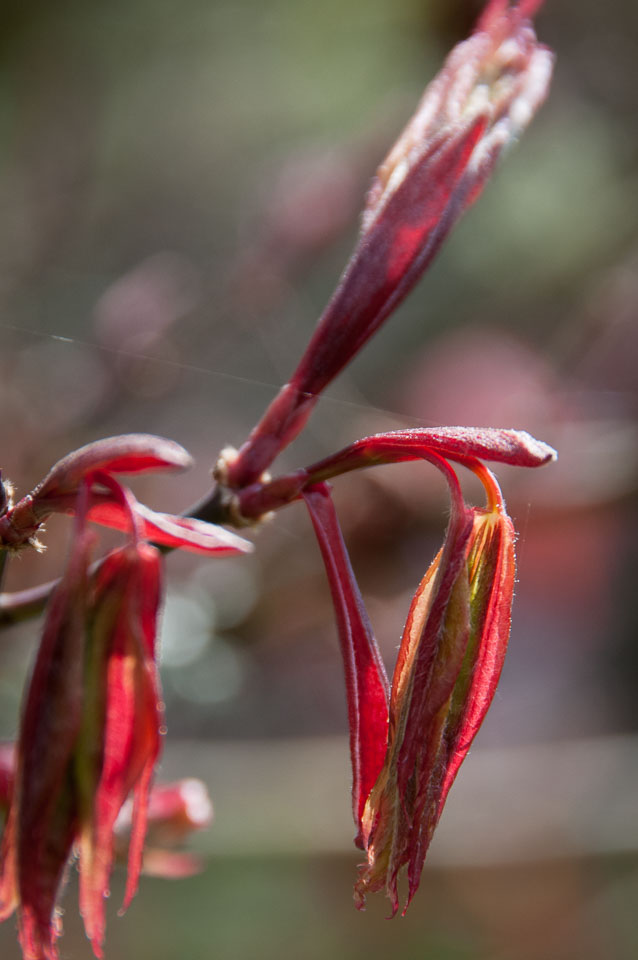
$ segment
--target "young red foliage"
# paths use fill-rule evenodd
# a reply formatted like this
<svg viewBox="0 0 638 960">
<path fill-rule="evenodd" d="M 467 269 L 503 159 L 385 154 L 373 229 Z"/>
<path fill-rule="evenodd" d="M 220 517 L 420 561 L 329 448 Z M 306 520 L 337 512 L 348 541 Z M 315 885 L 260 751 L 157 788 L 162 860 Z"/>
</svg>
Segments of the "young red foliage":
<svg viewBox="0 0 638 960">
<path fill-rule="evenodd" d="M 350 730 L 350 744 L 353 778 L 353 813 L 357 831 L 356 844 L 362 847 L 361 822 L 366 800 L 383 764 L 388 724 L 388 683 L 383 664 L 354 576 L 327 486 L 323 484 L 306 490 L 304 497 L 322 554 L 332 595 L 343 661 Z"/>
<path fill-rule="evenodd" d="M 325 483 L 308 488 L 303 494 L 312 518 L 329 579 L 344 659 L 353 770 L 353 808 L 358 828 L 357 841 L 368 854 L 355 886 L 355 904 L 363 909 L 367 894 L 385 888 L 395 914 L 399 906 L 398 877 L 405 868 L 408 880 L 407 907 L 418 887 L 426 853 L 453 781 L 492 700 L 504 660 L 509 635 L 514 579 L 514 532 L 495 479 L 477 458 L 477 454 L 531 466 L 546 462 L 554 455 L 550 448 L 516 432 L 455 428 L 379 435 L 354 444 L 322 466 L 307 470 L 311 476 L 418 456 L 436 465 L 446 476 L 453 506 L 444 545 L 422 580 L 410 608 L 393 675 L 389 704 L 380 696 L 380 660 L 351 569 Z M 488 495 L 485 509 L 465 505 L 458 480 L 444 453 L 475 471 Z"/>
<path fill-rule="evenodd" d="M 284 386 L 237 454 L 220 465 L 220 479 L 234 489 L 256 482 L 281 449 L 288 445 L 304 426 L 322 389 L 345 367 L 414 286 L 463 212 L 478 198 L 504 149 L 522 133 L 547 95 L 553 65 L 552 53 L 537 42 L 529 17 L 537 5 L 526 1 L 514 7 L 495 2 L 489 4 L 471 37 L 454 48 L 437 77 L 429 84 L 415 113 L 377 172 L 364 209 L 359 241 L 345 271 L 290 382 Z"/>
<path fill-rule="evenodd" d="M 15 505 L 11 504 L 0 517 L 0 546 L 16 550 L 32 544 L 43 522 L 53 513 L 75 513 L 80 486 L 89 483 L 89 520 L 124 532 L 130 528 L 130 511 L 103 479 L 119 473 L 135 474 L 158 471 L 176 471 L 188 468 L 193 463 L 190 455 L 178 444 L 160 437 L 143 434 L 130 434 L 105 439 L 88 444 L 69 454 L 56 463 L 41 482 Z M 170 548 L 183 548 L 196 553 L 225 555 L 252 550 L 252 544 L 222 527 L 194 519 L 159 513 L 141 504 L 135 504 L 136 523 L 141 524 L 140 536 Z"/>
</svg>

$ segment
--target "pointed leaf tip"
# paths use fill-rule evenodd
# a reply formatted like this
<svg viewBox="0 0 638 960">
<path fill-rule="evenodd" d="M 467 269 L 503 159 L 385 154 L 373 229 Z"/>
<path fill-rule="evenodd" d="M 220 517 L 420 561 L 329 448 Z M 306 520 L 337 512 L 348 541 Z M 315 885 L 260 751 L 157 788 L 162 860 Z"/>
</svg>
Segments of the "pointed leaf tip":
<svg viewBox="0 0 638 960">
<path fill-rule="evenodd" d="M 509 465 L 525 467 L 538 467 L 557 459 L 557 452 L 546 443 L 537 440 L 525 431 L 498 428 L 457 426 L 452 427 L 418 428 L 381 433 L 360 439 L 332 455 L 307 467 L 305 472 L 312 484 L 352 470 L 380 464 L 435 457 L 457 462 L 474 469 L 477 461 L 501 462 Z"/>
<path fill-rule="evenodd" d="M 380 450 L 386 446 L 395 444 L 407 454 L 418 456 L 424 451 L 436 453 L 444 458 L 463 463 L 470 459 L 476 459 L 524 467 L 538 467 L 557 459 L 557 453 L 553 448 L 522 430 L 485 427 L 454 426 L 406 430 L 377 435 L 363 440 L 353 446 L 367 446 L 372 453 L 376 447 Z"/>
<path fill-rule="evenodd" d="M 454 460 L 459 459 L 473 458 L 523 467 L 538 467 L 557 459 L 557 452 L 547 444 L 536 439 L 527 432 L 522 430 L 484 427 L 441 427 L 420 431 L 408 431 L 408 433 L 421 434 L 425 442 L 441 455 Z"/>
</svg>

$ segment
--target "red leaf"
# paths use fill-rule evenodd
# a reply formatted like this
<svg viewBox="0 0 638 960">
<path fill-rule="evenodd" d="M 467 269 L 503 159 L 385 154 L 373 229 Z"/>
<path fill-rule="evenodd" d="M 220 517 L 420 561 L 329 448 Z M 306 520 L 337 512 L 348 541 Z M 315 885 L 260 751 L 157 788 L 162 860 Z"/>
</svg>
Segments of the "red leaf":
<svg viewBox="0 0 638 960">
<path fill-rule="evenodd" d="M 103 758 L 97 783 L 91 790 L 92 817 L 83 830 L 80 858 L 80 905 L 86 931 L 97 957 L 101 956 L 105 925 L 105 904 L 114 855 L 114 829 L 117 818 L 131 790 L 135 789 L 135 799 L 128 876 L 124 905 L 128 905 L 137 888 L 144 838 L 149 786 L 160 745 L 160 697 L 154 652 L 161 587 L 161 560 L 157 551 L 147 543 L 111 553 L 96 574 L 96 596 L 93 613 L 94 631 L 93 643 L 104 647 L 104 677 L 100 679 L 104 703 L 102 720 Z"/>
<path fill-rule="evenodd" d="M 369 859 L 361 869 L 355 889 L 356 906 L 364 907 L 366 894 L 385 888 L 395 913 L 398 908 L 398 874 L 407 867 L 408 893 L 404 913 L 419 885 L 424 860 L 450 788 L 494 696 L 508 642 L 514 578 L 514 530 L 505 512 L 497 482 L 481 463 L 476 469 L 486 489 L 489 504 L 486 509 L 454 507 L 444 546 L 421 583 L 410 609 L 393 677 L 387 754 L 381 773 L 370 794 L 363 816 L 363 842 Z"/>
<path fill-rule="evenodd" d="M 291 382 L 302 393 L 317 394 L 347 364 L 412 288 L 462 211 L 465 194 L 459 197 L 454 194 L 474 148 L 485 130 L 486 118 L 481 116 L 450 134 L 433 150 L 427 150 L 366 225 L 365 219 L 361 241 L 299 364 Z"/>
<path fill-rule="evenodd" d="M 327 486 L 322 484 L 304 493 L 304 499 L 312 520 L 326 569 L 334 605 L 344 666 L 350 731 L 350 744 L 353 774 L 353 814 L 360 844 L 361 818 L 368 795 L 382 767 L 386 749 L 388 721 L 388 684 L 383 665 L 351 567 Z"/>
<path fill-rule="evenodd" d="M 97 470 L 113 473 L 135 474 L 145 472 L 166 470 L 170 471 L 186 469 L 192 465 L 192 459 L 186 450 L 175 442 L 156 436 L 144 434 L 131 434 L 102 439 L 86 445 L 70 453 L 55 464 L 44 479 L 35 489 L 32 494 L 35 499 L 52 498 L 77 491 L 81 480 L 88 474 Z"/>
<path fill-rule="evenodd" d="M 3 837 L 0 889 L 0 918 L 4 919 L 19 905 L 20 939 L 25 957 L 56 958 L 55 942 L 60 926 L 55 920 L 55 905 L 76 831 L 78 812 L 73 791 L 72 759 L 81 725 L 83 702 L 84 636 L 87 601 L 87 576 L 91 538 L 83 528 L 80 520 L 67 569 L 48 605 L 44 630 L 24 705 L 17 755 L 17 765 L 7 827 Z"/>
<path fill-rule="evenodd" d="M 306 468 L 308 482 L 318 482 L 355 469 L 379 464 L 420 459 L 432 454 L 467 465 L 478 459 L 525 467 L 538 467 L 556 459 L 557 454 L 549 445 L 537 440 L 525 431 L 480 427 L 437 427 L 433 428 L 419 428 L 383 433 L 364 438 L 353 443 L 336 453 Z"/>
<path fill-rule="evenodd" d="M 143 525 L 145 538 L 159 545 L 185 549 L 191 552 L 205 554 L 229 555 L 253 551 L 253 544 L 222 527 L 191 518 L 179 517 L 154 511 L 140 503 L 136 503 L 135 510 Z M 120 503 L 99 500 L 94 502 L 89 511 L 89 520 L 111 528 L 127 532 L 130 528 L 129 516 Z"/>
<path fill-rule="evenodd" d="M 439 799 L 438 816 L 440 816 L 448 793 L 493 700 L 505 658 L 510 631 L 512 602 L 515 578 L 515 558 L 514 554 L 515 532 L 511 519 L 499 509 L 499 521 L 487 535 L 483 553 L 489 557 L 482 560 L 483 567 L 490 567 L 487 577 L 485 569 L 476 571 L 473 579 L 481 578 L 483 585 L 474 583 L 474 588 L 480 599 L 480 614 L 474 627 L 477 637 L 477 648 L 470 680 L 456 726 L 447 733 L 452 747 L 447 761 Z"/>
</svg>

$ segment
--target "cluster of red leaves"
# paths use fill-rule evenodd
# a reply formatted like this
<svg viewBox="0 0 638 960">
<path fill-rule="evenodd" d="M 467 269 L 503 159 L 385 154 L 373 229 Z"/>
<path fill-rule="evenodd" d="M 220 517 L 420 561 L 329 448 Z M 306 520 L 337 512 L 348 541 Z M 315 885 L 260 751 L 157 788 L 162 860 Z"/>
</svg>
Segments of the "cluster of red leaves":
<svg viewBox="0 0 638 960">
<path fill-rule="evenodd" d="M 462 213 L 477 199 L 503 150 L 522 132 L 547 94 L 553 63 L 552 53 L 538 43 L 530 20 L 538 0 L 524 0 L 513 7 L 505 0 L 490 0 L 472 36 L 452 50 L 441 72 L 426 90 L 416 112 L 379 169 L 367 199 L 358 245 L 296 370 L 239 451 L 227 451 L 218 465 L 218 478 L 233 493 L 236 515 L 249 520 L 303 495 L 311 516 L 328 573 L 341 641 L 347 690 L 353 775 L 353 809 L 358 843 L 368 854 L 354 892 L 358 906 L 364 906 L 366 892 L 386 888 L 394 914 L 398 908 L 397 879 L 401 868 L 408 868 L 408 904 L 417 889 L 426 852 L 452 782 L 495 693 L 509 635 L 514 576 L 514 532 L 495 479 L 480 458 L 532 468 L 553 459 L 553 450 L 520 431 L 451 427 L 398 432 L 367 438 L 305 469 L 265 483 L 262 472 L 304 426 L 320 392 L 368 340 L 413 287 Z M 390 688 L 351 569 L 325 481 L 344 472 L 379 463 L 426 459 L 444 472 L 451 490 L 452 512 L 444 546 L 423 579 L 410 610 Z M 488 502 L 485 510 L 465 506 L 450 460 L 472 469 L 484 484 Z"/>
<path fill-rule="evenodd" d="M 162 557 L 146 538 L 200 552 L 225 555 L 250 549 L 250 544 L 226 530 L 199 521 L 158 514 L 139 504 L 114 475 L 162 469 L 182 469 L 190 464 L 189 454 L 176 444 L 156 437 L 134 434 L 90 444 L 62 459 L 30 494 L 8 508 L 0 521 L 3 536 L 14 551 L 30 543 L 47 516 L 56 511 L 76 514 L 74 537 L 66 570 L 49 601 L 44 629 L 23 710 L 0 862 L 0 920 L 19 910 L 19 937 L 25 957 L 52 960 L 57 956 L 55 942 L 62 926 L 55 908 L 70 856 L 77 855 L 80 874 L 80 910 L 96 956 L 101 956 L 105 925 L 105 904 L 116 847 L 116 823 L 129 794 L 133 795 L 124 909 L 135 894 L 142 861 L 152 777 L 159 753 L 162 710 L 155 649 L 162 590 Z M 94 537 L 88 526 L 89 518 L 128 531 L 127 543 L 93 566 L 90 555 Z"/>
<path fill-rule="evenodd" d="M 367 199 L 358 246 L 297 368 L 239 451 L 225 451 L 216 465 L 217 490 L 196 512 L 205 517 L 213 508 L 232 524 L 250 523 L 268 511 L 303 497 L 310 513 L 330 582 L 343 656 L 350 728 L 356 844 L 367 853 L 355 887 L 356 904 L 363 907 L 367 893 L 385 888 L 396 914 L 400 872 L 407 870 L 407 907 L 417 888 L 428 847 L 452 783 L 495 693 L 508 641 L 514 578 L 514 531 L 496 481 L 482 460 L 535 468 L 556 456 L 550 448 L 520 431 L 462 427 L 401 431 L 368 437 L 319 462 L 271 481 L 263 472 L 304 426 L 320 392 L 356 354 L 418 281 L 458 218 L 477 199 L 504 148 L 523 131 L 547 93 L 553 56 L 537 42 L 530 20 L 539 0 L 490 0 L 472 37 L 455 48 L 377 174 Z M 136 891 L 149 815 L 153 817 L 152 775 L 159 750 L 162 718 L 155 645 L 162 590 L 160 546 L 220 555 L 249 550 L 250 544 L 222 528 L 199 520 L 157 513 L 137 502 L 115 475 L 188 467 L 189 455 L 176 444 L 155 437 L 130 435 L 88 445 L 62 459 L 33 491 L 14 504 L 10 495 L 0 501 L 0 552 L 32 547 L 46 517 L 59 512 L 75 515 L 75 534 L 67 567 L 49 602 L 42 640 L 25 700 L 14 768 L 0 786 L 10 798 L 0 861 L 0 920 L 18 909 L 21 946 L 28 960 L 55 960 L 60 925 L 56 905 L 68 863 L 77 856 L 80 874 L 80 910 L 96 955 L 101 957 L 105 920 L 104 904 L 114 859 L 122 854 L 120 823 L 126 819 L 129 841 L 125 908 Z M 451 512 L 444 544 L 420 583 L 409 613 L 390 685 L 352 571 L 326 481 L 347 471 L 400 460 L 426 460 L 443 472 L 450 490 Z M 126 532 L 127 544 L 92 565 L 89 520 Z M 473 470 L 485 487 L 486 507 L 466 505 L 452 462 Z M 178 822 L 181 807 L 173 792 L 156 818 Z"/>
<path fill-rule="evenodd" d="M 408 868 L 408 905 L 418 887 L 425 855 L 451 786 L 494 696 L 507 648 L 515 573 L 514 532 L 495 478 L 476 456 L 522 466 L 540 466 L 554 459 L 554 451 L 523 432 L 462 428 L 421 431 L 417 444 L 414 431 L 369 437 L 323 462 L 316 474 L 332 473 L 340 465 L 347 469 L 419 457 L 437 466 L 447 478 L 451 496 L 451 514 L 445 541 L 417 590 L 407 619 L 390 688 L 383 665 L 353 574 L 326 483 L 308 486 L 303 494 L 312 519 L 328 575 L 339 632 L 346 681 L 353 774 L 353 811 L 357 832 L 356 843 L 368 854 L 355 888 L 357 906 L 364 908 L 366 893 L 386 888 L 394 915 L 398 908 L 397 880 L 402 867 Z M 450 459 L 473 470 L 484 485 L 488 501 L 485 509 L 466 506 Z"/>
</svg>

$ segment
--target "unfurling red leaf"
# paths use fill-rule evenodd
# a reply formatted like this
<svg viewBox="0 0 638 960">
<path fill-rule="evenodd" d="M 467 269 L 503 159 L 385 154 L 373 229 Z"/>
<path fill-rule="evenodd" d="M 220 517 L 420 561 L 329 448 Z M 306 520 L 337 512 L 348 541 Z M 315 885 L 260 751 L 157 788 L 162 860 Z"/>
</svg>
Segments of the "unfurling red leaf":
<svg viewBox="0 0 638 960">
<path fill-rule="evenodd" d="M 388 748 L 383 769 L 371 792 L 363 814 L 362 833 L 368 860 L 361 868 L 354 895 L 358 906 L 363 908 L 367 894 L 386 887 L 394 915 L 398 907 L 397 883 L 400 870 L 407 869 L 408 887 L 407 908 L 418 887 L 425 857 L 435 828 L 443 809 L 447 794 L 492 701 L 503 664 L 509 636 L 514 577 L 514 530 L 500 499 L 495 480 L 482 468 L 489 499 L 495 501 L 486 509 L 466 508 L 460 516 L 453 513 L 445 544 L 417 591 L 406 623 L 392 683 Z"/>
</svg>

